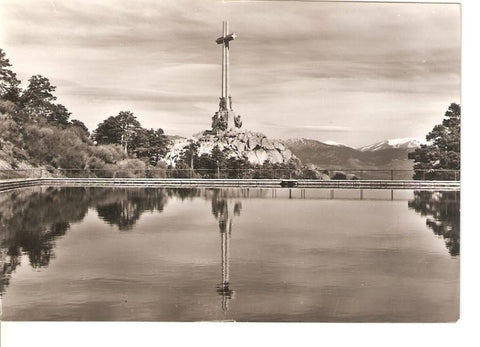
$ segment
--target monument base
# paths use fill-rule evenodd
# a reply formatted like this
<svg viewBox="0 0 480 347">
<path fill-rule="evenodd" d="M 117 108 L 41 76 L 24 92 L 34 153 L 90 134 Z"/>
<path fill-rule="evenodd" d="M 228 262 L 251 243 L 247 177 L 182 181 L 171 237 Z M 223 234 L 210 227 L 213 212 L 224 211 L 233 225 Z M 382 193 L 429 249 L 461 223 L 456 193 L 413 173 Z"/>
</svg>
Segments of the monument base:
<svg viewBox="0 0 480 347">
<path fill-rule="evenodd" d="M 232 108 L 232 100 L 230 95 L 228 98 L 228 107 L 227 104 L 227 98 L 221 97 L 219 104 L 219 109 L 212 118 L 212 127 L 211 134 L 219 135 L 224 132 L 234 127 L 241 128 L 242 122 L 240 115 L 237 115 Z"/>
<path fill-rule="evenodd" d="M 198 144 L 198 155 L 206 154 L 210 155 L 214 147 L 218 146 L 221 151 L 225 151 L 226 156 L 240 159 L 245 158 L 252 164 L 257 164 L 261 165 L 267 160 L 272 163 L 286 163 L 295 158 L 290 151 L 281 141 L 268 139 L 264 134 L 236 128 L 232 128 L 224 131 L 207 130 L 189 139 L 181 139 L 174 141 L 171 147 L 164 158 L 165 164 L 175 167 L 176 162 L 188 146 L 193 143 Z"/>
</svg>

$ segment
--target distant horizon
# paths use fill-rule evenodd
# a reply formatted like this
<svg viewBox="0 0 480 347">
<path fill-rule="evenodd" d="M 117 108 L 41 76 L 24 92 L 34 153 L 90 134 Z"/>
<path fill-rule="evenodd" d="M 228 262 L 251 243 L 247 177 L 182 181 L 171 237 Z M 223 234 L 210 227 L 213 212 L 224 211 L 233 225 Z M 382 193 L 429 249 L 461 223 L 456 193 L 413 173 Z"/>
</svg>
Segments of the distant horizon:
<svg viewBox="0 0 480 347">
<path fill-rule="evenodd" d="M 417 141 L 422 144 L 426 144 L 427 142 L 425 138 L 416 138 L 412 137 L 400 138 L 385 139 L 364 145 L 360 146 L 352 146 L 346 143 L 342 143 L 334 141 L 328 140 L 320 140 L 307 137 L 296 137 L 292 138 L 269 138 L 272 139 L 282 141 L 296 140 L 300 140 L 317 141 L 327 145 L 336 146 L 343 146 L 354 149 L 359 150 L 362 148 L 386 142 L 401 140 L 410 141 Z M 178 137 L 182 139 L 186 139 L 194 137 L 199 133 L 188 136 L 183 136 L 175 134 L 165 134 L 166 136 L 173 137 Z M 246 129 L 242 129 L 245 130 L 250 131 L 252 130 Z M 268 137 L 268 134 L 263 134 Z"/>
<path fill-rule="evenodd" d="M 72 118 L 83 121 L 92 132 L 104 119 L 127 110 L 133 112 L 143 127 L 163 129 L 166 134 L 187 137 L 209 128 L 220 97 L 221 51 L 214 41 L 221 33 L 221 20 L 229 20 L 231 31 L 238 35 L 231 47 L 231 87 L 234 110 L 242 116 L 244 128 L 277 139 L 308 138 L 322 142 L 333 141 L 357 148 L 389 139 L 404 138 L 422 139 L 436 124 L 440 124 L 450 103 L 460 103 L 460 75 L 461 31 L 459 4 L 407 3 L 257 2 L 165 1 L 142 0 L 140 5 L 116 1 L 53 2 L 38 0 L 6 0 L 0 7 L 0 43 L 24 87 L 32 75 L 41 74 L 57 86 L 56 95 L 72 114 Z"/>
</svg>

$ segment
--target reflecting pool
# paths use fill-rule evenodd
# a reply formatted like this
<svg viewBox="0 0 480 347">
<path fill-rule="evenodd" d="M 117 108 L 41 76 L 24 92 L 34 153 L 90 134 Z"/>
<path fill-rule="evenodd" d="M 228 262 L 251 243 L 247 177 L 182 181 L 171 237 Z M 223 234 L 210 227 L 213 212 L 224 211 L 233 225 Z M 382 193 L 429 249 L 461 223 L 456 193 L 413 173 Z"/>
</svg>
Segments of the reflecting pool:
<svg viewBox="0 0 480 347">
<path fill-rule="evenodd" d="M 459 318 L 460 191 L 450 191 L 283 189 L 202 189 L 35 187 L 0 193 L 0 284 L 2 320 L 94 321 L 191 321 L 233 320 L 238 321 L 363 322 L 432 322 L 455 321 Z"/>
</svg>

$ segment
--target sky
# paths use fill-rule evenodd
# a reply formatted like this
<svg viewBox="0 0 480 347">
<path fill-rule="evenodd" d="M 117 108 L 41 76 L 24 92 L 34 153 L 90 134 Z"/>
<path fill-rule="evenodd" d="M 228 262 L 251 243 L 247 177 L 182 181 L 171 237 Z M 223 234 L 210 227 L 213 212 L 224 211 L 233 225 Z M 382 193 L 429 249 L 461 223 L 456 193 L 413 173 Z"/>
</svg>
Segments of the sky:
<svg viewBox="0 0 480 347">
<path fill-rule="evenodd" d="M 300 137 L 344 143 L 353 147 L 359 147 L 387 139 L 410 137 L 422 139 L 441 120 L 450 102 L 460 103 L 461 55 L 461 10 L 459 4 L 370 3 L 277 1 L 145 0 L 132 2 L 113 0 L 49 0 L 3 0 L 0 4 L 0 47 L 4 49 L 15 71 L 26 86 L 29 77 L 38 74 L 45 76 L 56 86 L 57 99 L 72 112 L 72 118 L 81 120 L 93 131 L 102 120 L 123 111 L 132 111 L 144 127 L 161 128 L 168 134 L 188 136 L 210 128 L 212 115 L 217 111 L 221 87 L 221 49 L 214 40 L 221 35 L 222 20 L 228 20 L 230 29 L 238 35 L 230 49 L 231 92 L 234 110 L 242 116 L 244 129 L 262 132 L 272 138 L 284 139 Z"/>
</svg>

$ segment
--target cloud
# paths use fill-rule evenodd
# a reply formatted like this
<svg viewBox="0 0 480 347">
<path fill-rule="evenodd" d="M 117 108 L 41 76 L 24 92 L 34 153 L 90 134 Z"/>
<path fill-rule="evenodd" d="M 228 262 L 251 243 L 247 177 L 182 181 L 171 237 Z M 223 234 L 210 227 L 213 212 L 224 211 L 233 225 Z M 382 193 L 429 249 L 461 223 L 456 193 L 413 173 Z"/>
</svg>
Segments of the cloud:
<svg viewBox="0 0 480 347">
<path fill-rule="evenodd" d="M 95 127 L 103 118 L 128 106 L 148 126 L 178 129 L 181 135 L 188 135 L 206 127 L 218 106 L 221 49 L 213 41 L 220 35 L 221 21 L 227 18 L 238 37 L 231 45 L 231 77 L 234 106 L 244 117 L 246 127 L 279 136 L 291 130 L 301 136 L 301 132 L 337 131 L 339 137 L 346 128 L 354 143 L 360 145 L 375 142 L 391 135 L 395 137 L 417 137 L 440 121 L 447 105 L 460 99 L 460 51 L 461 43 L 460 6 L 456 4 L 323 2 L 228 2 L 188 0 L 146 0 L 131 2 L 116 0 L 63 0 L 4 0 L 0 9 L 0 41 L 19 76 L 25 80 L 33 74 L 44 74 L 56 85 L 59 100 L 73 112 L 75 117 L 86 121 L 89 127 Z M 372 119 L 376 130 L 367 134 L 363 130 Z M 265 120 L 278 126 L 262 128 Z M 308 128 L 313 124 L 324 124 L 326 128 Z M 341 138 L 331 138 L 340 142 L 347 142 Z M 422 118 L 412 123 L 419 114 Z M 423 124 L 420 130 L 414 124 Z"/>
</svg>

